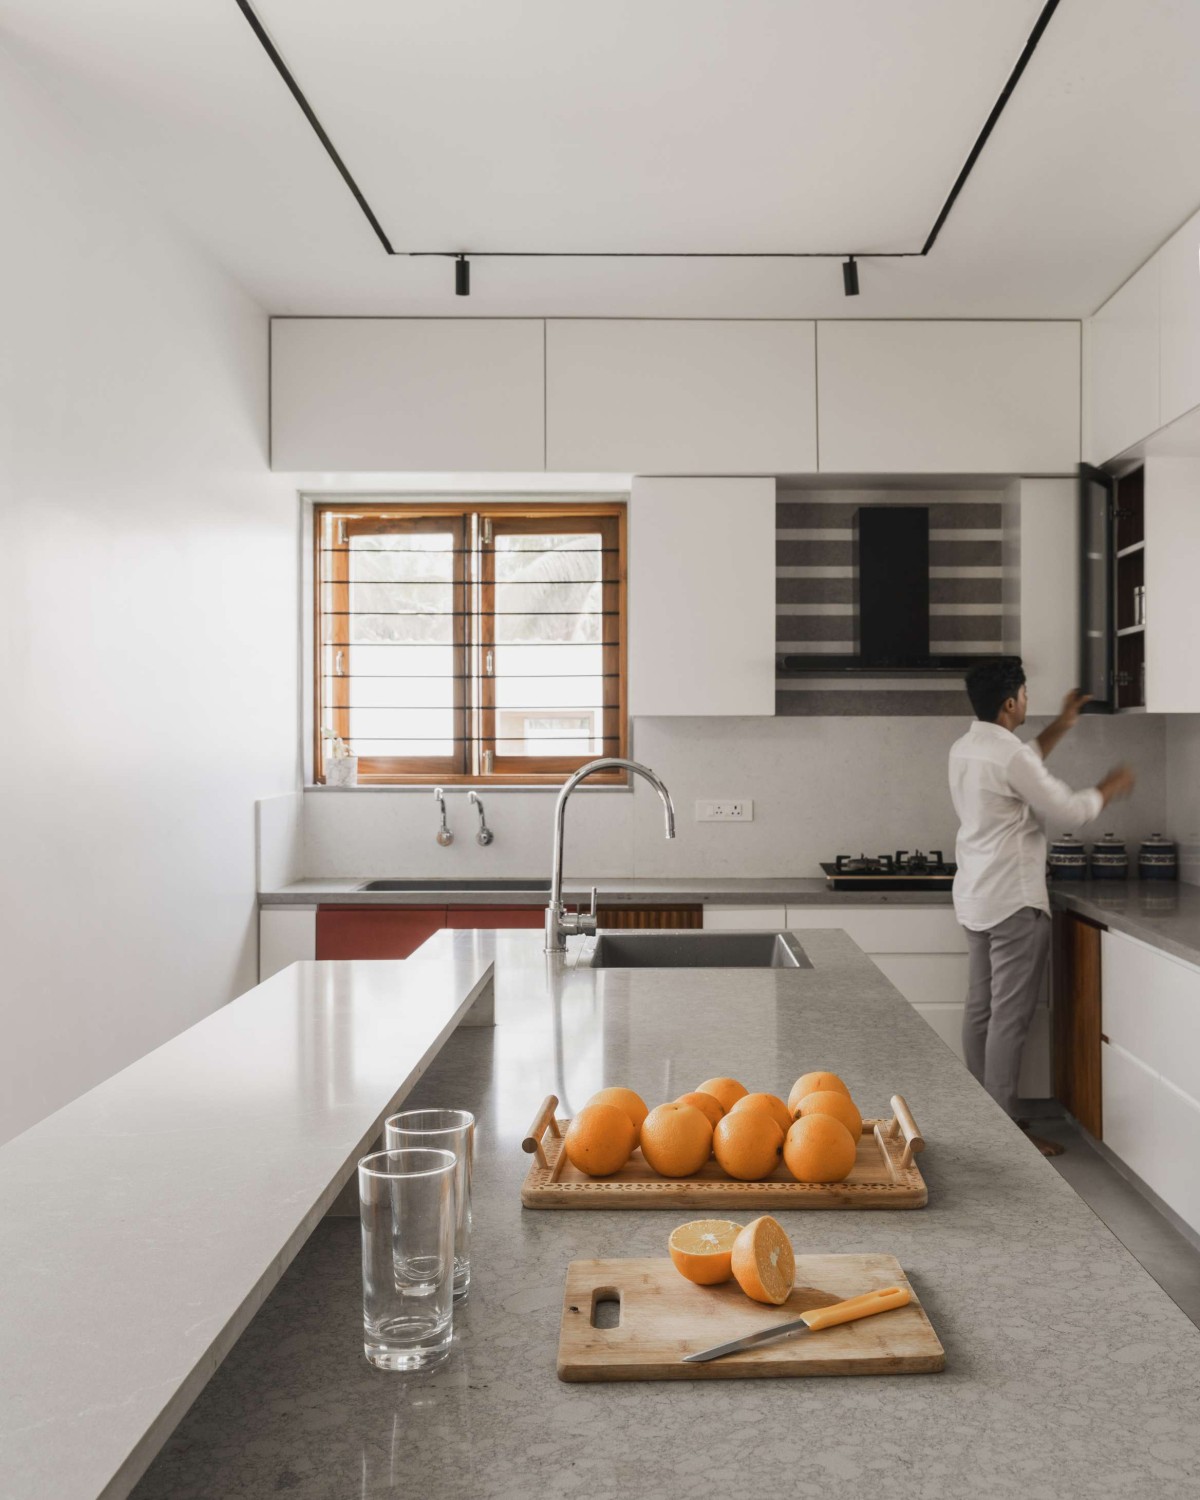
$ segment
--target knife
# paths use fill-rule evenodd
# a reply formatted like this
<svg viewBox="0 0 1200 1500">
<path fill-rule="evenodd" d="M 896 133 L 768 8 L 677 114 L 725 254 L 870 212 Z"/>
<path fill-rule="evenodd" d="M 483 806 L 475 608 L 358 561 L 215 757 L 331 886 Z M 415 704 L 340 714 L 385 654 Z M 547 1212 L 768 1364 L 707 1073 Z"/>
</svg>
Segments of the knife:
<svg viewBox="0 0 1200 1500">
<path fill-rule="evenodd" d="M 912 1295 L 909 1288 L 894 1286 L 864 1294 L 804 1313 L 799 1319 L 771 1327 L 709 1349 L 684 1356 L 683 1362 L 703 1363 L 745 1350 L 786 1335 L 814 1332 L 909 1304 Z"/>
</svg>

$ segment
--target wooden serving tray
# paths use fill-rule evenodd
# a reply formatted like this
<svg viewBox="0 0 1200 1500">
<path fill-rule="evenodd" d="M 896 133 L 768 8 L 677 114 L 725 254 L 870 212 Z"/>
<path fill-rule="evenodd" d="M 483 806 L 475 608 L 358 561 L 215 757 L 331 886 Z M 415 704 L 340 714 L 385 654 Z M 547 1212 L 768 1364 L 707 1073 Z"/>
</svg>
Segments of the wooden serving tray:
<svg viewBox="0 0 1200 1500">
<path fill-rule="evenodd" d="M 797 1256 L 795 1288 L 781 1307 L 753 1303 L 734 1282 L 703 1288 L 684 1280 L 669 1259 L 580 1260 L 570 1263 L 567 1273 L 557 1364 L 558 1377 L 566 1382 L 766 1378 L 785 1376 L 915 1374 L 941 1371 L 946 1361 L 943 1348 L 915 1293 L 909 1305 L 820 1332 L 789 1337 L 704 1364 L 682 1363 L 683 1356 L 798 1317 L 803 1312 L 873 1290 L 908 1282 L 897 1260 L 888 1254 Z M 593 1327 L 597 1303 L 619 1301 L 619 1321 L 615 1327 Z"/>
<path fill-rule="evenodd" d="M 912 1209 L 926 1206 L 929 1192 L 916 1163 L 916 1154 L 924 1149 L 924 1141 L 902 1096 L 892 1096 L 892 1119 L 865 1121 L 854 1167 L 846 1180 L 832 1184 L 801 1183 L 793 1179 L 783 1163 L 764 1181 L 744 1182 L 729 1178 L 713 1158 L 693 1177 L 669 1180 L 653 1172 L 637 1149 L 625 1167 L 611 1177 L 591 1178 L 575 1169 L 562 1149 L 562 1136 L 569 1121 L 556 1119 L 557 1096 L 548 1095 L 522 1144 L 525 1151 L 534 1155 L 521 1190 L 521 1202 L 527 1208 L 650 1209 L 694 1208 L 708 1215 L 716 1210 L 859 1209 Z"/>
</svg>

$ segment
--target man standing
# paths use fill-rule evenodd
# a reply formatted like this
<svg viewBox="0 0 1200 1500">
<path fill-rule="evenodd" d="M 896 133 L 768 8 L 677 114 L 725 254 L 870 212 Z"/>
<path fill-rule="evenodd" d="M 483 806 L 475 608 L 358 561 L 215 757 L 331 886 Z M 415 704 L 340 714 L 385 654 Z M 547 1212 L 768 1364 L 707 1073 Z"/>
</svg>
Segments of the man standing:
<svg viewBox="0 0 1200 1500">
<path fill-rule="evenodd" d="M 966 689 L 978 719 L 949 752 L 950 793 L 959 819 L 953 897 L 956 915 L 967 933 L 969 956 L 968 994 L 963 1025 L 963 1046 L 968 1069 L 1014 1119 L 1021 1057 L 1038 998 L 1050 947 L 1051 923 L 1046 878 L 1046 820 L 1074 829 L 1094 820 L 1106 804 L 1130 791 L 1135 779 L 1129 767 L 1116 767 L 1094 788 L 1075 791 L 1047 771 L 1044 760 L 1074 724 L 1088 696 L 1073 690 L 1066 696 L 1060 715 L 1031 742 L 1023 744 L 1013 732 L 1025 722 L 1027 705 L 1025 674 L 1018 658 L 1007 658 L 978 664 L 966 677 Z M 1058 1155 L 1062 1148 L 1030 1134 L 1043 1155 Z"/>
</svg>

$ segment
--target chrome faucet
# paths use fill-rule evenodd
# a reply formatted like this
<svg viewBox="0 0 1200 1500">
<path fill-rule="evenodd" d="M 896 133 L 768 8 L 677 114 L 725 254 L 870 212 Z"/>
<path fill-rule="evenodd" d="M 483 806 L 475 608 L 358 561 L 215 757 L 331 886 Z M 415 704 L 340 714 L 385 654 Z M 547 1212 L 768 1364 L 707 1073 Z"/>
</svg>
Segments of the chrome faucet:
<svg viewBox="0 0 1200 1500">
<path fill-rule="evenodd" d="M 480 826 L 476 838 L 478 844 L 485 847 L 493 842 L 494 832 L 487 826 L 483 803 L 476 791 L 472 790 L 469 793 L 469 801 L 476 805 L 479 814 Z"/>
<path fill-rule="evenodd" d="M 545 918 L 545 951 L 551 953 L 565 951 L 567 935 L 594 934 L 597 924 L 596 910 L 597 888 L 592 889 L 590 912 L 566 913 L 562 899 L 564 826 L 566 804 L 571 794 L 583 780 L 600 771 L 622 769 L 641 775 L 658 792 L 664 808 L 666 837 L 671 840 L 675 837 L 674 810 L 669 792 L 658 776 L 647 767 L 628 759 L 613 757 L 597 759 L 583 766 L 564 783 L 557 800 L 554 817 L 554 834 L 550 899 Z"/>
<path fill-rule="evenodd" d="M 447 821 L 444 789 L 439 786 L 434 788 L 434 795 L 440 810 L 440 827 L 436 836 L 437 843 L 444 847 L 451 845 L 453 841 L 453 834 L 449 828 Z"/>
</svg>

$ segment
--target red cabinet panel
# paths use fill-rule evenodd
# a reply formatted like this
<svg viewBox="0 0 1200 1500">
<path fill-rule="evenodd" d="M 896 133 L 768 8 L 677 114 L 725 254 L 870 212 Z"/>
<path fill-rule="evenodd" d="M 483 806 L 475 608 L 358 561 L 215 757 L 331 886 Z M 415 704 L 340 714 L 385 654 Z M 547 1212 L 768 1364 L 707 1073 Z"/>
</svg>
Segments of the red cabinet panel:
<svg viewBox="0 0 1200 1500">
<path fill-rule="evenodd" d="M 431 936 L 447 925 L 447 907 L 326 905 L 317 907 L 316 959 L 405 959 Z"/>
<path fill-rule="evenodd" d="M 470 907 L 455 906 L 448 908 L 448 926 L 457 929 L 468 929 L 541 928 L 544 923 L 545 907 L 510 907 L 492 906 Z"/>
</svg>

